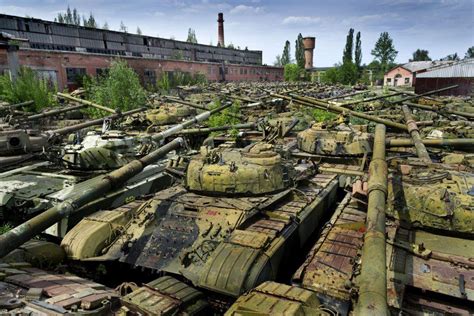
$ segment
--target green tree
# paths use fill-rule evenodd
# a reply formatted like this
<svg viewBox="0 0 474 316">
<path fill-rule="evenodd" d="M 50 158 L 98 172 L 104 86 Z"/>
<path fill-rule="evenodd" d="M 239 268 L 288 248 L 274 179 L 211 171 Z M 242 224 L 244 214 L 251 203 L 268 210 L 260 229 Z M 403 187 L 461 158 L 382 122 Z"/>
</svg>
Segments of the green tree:
<svg viewBox="0 0 474 316">
<path fill-rule="evenodd" d="M 474 46 L 473 46 L 469 48 L 468 49 L 465 55 L 465 58 L 474 58 Z"/>
<path fill-rule="evenodd" d="M 351 61 L 347 61 L 341 65 L 338 69 L 338 73 L 337 80 L 339 83 L 346 84 L 353 84 L 357 81 L 358 77 L 358 73 L 356 65 L 352 62 Z"/>
<path fill-rule="evenodd" d="M 447 55 L 447 56 L 441 59 L 441 60 L 446 61 L 459 61 L 460 59 L 457 53 L 455 53 L 453 54 Z"/>
<path fill-rule="evenodd" d="M 295 42 L 295 57 L 296 63 L 299 67 L 303 69 L 305 65 L 304 48 L 303 42 L 303 38 L 301 33 L 299 33 L 297 38 Z"/>
<path fill-rule="evenodd" d="M 77 9 L 75 8 L 74 7 L 72 15 L 73 21 L 72 25 L 73 24 L 77 26 L 80 26 L 81 25 L 81 21 L 80 14 L 79 14 Z"/>
<path fill-rule="evenodd" d="M 128 29 L 123 22 L 122 20 L 120 23 L 119 31 L 126 33 L 127 33 Z"/>
<path fill-rule="evenodd" d="M 321 79 L 323 83 L 332 84 L 336 84 L 338 81 L 338 67 L 332 67 L 324 72 L 321 77 Z"/>
<path fill-rule="evenodd" d="M 398 53 L 398 52 L 394 47 L 393 41 L 388 32 L 382 32 L 380 36 L 376 43 L 374 48 L 370 53 L 380 62 L 381 68 L 384 73 L 387 71 L 390 64 L 393 63 Z"/>
<path fill-rule="evenodd" d="M 231 43 L 230 42 L 227 46 L 227 48 L 231 49 L 235 49 L 234 45 Z"/>
<path fill-rule="evenodd" d="M 360 30 L 358 33 L 357 31 L 356 38 L 355 51 L 354 55 L 355 64 L 359 73 L 361 72 L 362 53 L 361 42 L 361 35 Z"/>
<path fill-rule="evenodd" d="M 352 62 L 353 60 L 352 56 L 353 52 L 353 37 L 354 29 L 350 28 L 350 29 L 346 38 L 346 43 L 345 48 L 343 52 L 343 63 L 348 62 Z"/>
<path fill-rule="evenodd" d="M 107 22 L 106 21 L 103 25 L 102 29 L 107 30 L 109 30 L 109 26 Z"/>
<path fill-rule="evenodd" d="M 104 77 L 94 80 L 89 84 L 85 86 L 89 98 L 93 101 L 97 103 L 114 109 L 118 109 L 122 111 L 127 111 L 144 105 L 146 101 L 146 96 L 145 91 L 140 84 L 139 78 L 136 72 L 123 60 L 114 60 L 108 72 Z"/>
<path fill-rule="evenodd" d="M 282 65 L 281 60 L 281 56 L 279 55 L 277 55 L 275 60 L 273 64 L 273 65 L 277 67 L 281 67 Z"/>
<path fill-rule="evenodd" d="M 282 66 L 284 66 L 291 63 L 290 46 L 290 42 L 287 40 L 285 43 L 285 44 L 282 55 L 281 56 L 281 62 Z"/>
<path fill-rule="evenodd" d="M 298 65 L 289 63 L 284 65 L 284 77 L 285 81 L 287 81 L 294 82 L 299 80 L 301 76 L 302 73 L 301 72 L 302 70 Z"/>
<path fill-rule="evenodd" d="M 198 42 L 196 36 L 195 30 L 191 28 L 189 28 L 188 31 L 188 35 L 186 41 L 186 42 L 193 43 L 197 44 Z"/>
<path fill-rule="evenodd" d="M 429 61 L 433 60 L 429 57 L 429 52 L 428 50 L 418 49 L 414 52 L 413 51 L 413 56 L 409 61 Z"/>
<path fill-rule="evenodd" d="M 90 13 L 89 17 L 87 20 L 84 16 L 83 19 L 83 26 L 87 27 L 96 28 L 98 27 L 97 23 L 92 13 Z"/>
<path fill-rule="evenodd" d="M 137 26 L 136 34 L 141 35 L 142 35 L 142 33 L 141 29 Z"/>
</svg>

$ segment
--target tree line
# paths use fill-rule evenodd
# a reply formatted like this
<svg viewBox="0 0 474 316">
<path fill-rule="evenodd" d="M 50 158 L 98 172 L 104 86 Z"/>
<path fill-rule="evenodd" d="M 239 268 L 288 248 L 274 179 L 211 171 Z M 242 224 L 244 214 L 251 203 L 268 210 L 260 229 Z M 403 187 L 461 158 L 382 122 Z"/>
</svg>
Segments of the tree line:
<svg viewBox="0 0 474 316">
<path fill-rule="evenodd" d="M 398 52 L 395 48 L 393 41 L 388 32 L 382 32 L 371 51 L 373 57 L 373 61 L 367 65 L 362 64 L 362 48 L 361 31 L 357 32 L 354 40 L 354 29 L 350 28 L 346 38 L 346 43 L 342 55 L 342 62 L 337 63 L 335 66 L 324 72 L 323 81 L 330 83 L 355 84 L 356 82 L 369 83 L 374 80 L 382 80 L 385 73 L 389 70 L 397 65 L 395 62 Z M 307 79 L 308 74 L 304 70 L 304 55 L 303 38 L 300 32 L 295 43 L 295 59 L 291 59 L 291 52 L 290 41 L 286 41 L 281 55 L 277 55 L 274 64 L 276 66 L 284 67 L 285 80 L 292 81 L 303 79 Z M 412 54 L 412 58 L 408 61 L 431 61 L 428 50 L 422 49 L 418 49 Z M 459 54 L 453 53 L 439 60 L 460 60 Z M 474 46 L 469 48 L 465 54 L 464 58 L 474 58 Z"/>
</svg>

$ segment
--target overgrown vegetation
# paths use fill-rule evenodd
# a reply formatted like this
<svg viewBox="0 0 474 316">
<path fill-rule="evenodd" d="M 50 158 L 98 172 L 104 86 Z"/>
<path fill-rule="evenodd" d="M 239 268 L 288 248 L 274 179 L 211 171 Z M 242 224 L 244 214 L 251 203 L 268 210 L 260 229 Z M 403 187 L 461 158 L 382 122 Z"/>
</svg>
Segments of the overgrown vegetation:
<svg viewBox="0 0 474 316">
<path fill-rule="evenodd" d="M 47 80 L 40 78 L 35 71 L 27 67 L 22 67 L 19 72 L 17 79 L 14 82 L 8 73 L 0 76 L 0 99 L 8 102 L 12 104 L 33 100 L 34 104 L 24 108 L 29 111 L 38 111 L 46 107 L 57 105 L 54 96 L 58 88 L 52 83 Z"/>
<path fill-rule="evenodd" d="M 337 118 L 337 115 L 328 111 L 320 109 L 312 109 L 311 112 L 312 116 L 314 117 L 315 121 L 320 122 L 331 121 Z"/>
<path fill-rule="evenodd" d="M 207 79 L 205 75 L 200 73 L 196 73 L 192 74 L 188 72 L 176 71 L 172 72 L 163 72 L 159 78 L 156 83 L 158 91 L 165 93 L 169 93 L 173 89 L 179 86 L 188 85 L 202 85 L 207 83 Z"/>
<path fill-rule="evenodd" d="M 140 84 L 139 78 L 137 74 L 125 61 L 120 60 L 113 61 L 109 70 L 105 75 L 98 78 L 88 78 L 88 80 L 84 80 L 84 87 L 87 93 L 87 98 L 96 103 L 124 112 L 144 105 L 146 101 L 146 92 Z M 92 115 L 97 116 L 106 114 L 99 110 L 95 109 L 90 109 Z"/>
<path fill-rule="evenodd" d="M 233 125 L 241 123 L 237 116 L 239 115 L 240 111 L 240 101 L 237 100 L 233 102 L 232 106 L 229 107 L 220 112 L 213 115 L 209 118 L 207 122 L 209 127 L 217 127 L 229 125 Z M 223 104 L 217 98 L 210 107 L 210 109 L 214 109 L 219 107 Z M 236 129 L 230 129 L 229 133 L 231 137 L 236 137 L 239 131 Z M 218 134 L 220 132 L 217 132 L 210 135 Z"/>
<path fill-rule="evenodd" d="M 303 79 L 305 75 L 305 71 L 297 65 L 295 64 L 286 64 L 284 67 L 284 77 L 285 81 L 294 82 L 302 79 L 303 76 Z"/>
<path fill-rule="evenodd" d="M 14 227 L 8 223 L 5 224 L 1 225 L 0 228 L 0 235 L 1 235 L 9 231 Z"/>
</svg>

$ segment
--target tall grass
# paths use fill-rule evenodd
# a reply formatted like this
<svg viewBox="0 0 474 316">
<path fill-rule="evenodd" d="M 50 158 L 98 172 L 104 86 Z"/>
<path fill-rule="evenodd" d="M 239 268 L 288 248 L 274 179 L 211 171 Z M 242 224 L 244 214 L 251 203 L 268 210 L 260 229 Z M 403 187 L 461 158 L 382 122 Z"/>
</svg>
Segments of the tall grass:
<svg viewBox="0 0 474 316">
<path fill-rule="evenodd" d="M 24 108 L 29 111 L 38 111 L 46 107 L 53 106 L 57 104 L 54 96 L 57 91 L 57 87 L 49 82 L 50 81 L 41 78 L 30 68 L 26 67 L 22 67 L 19 72 L 17 79 L 13 81 L 8 73 L 0 76 L 0 99 L 8 102 L 12 104 L 33 100 L 34 104 Z"/>
</svg>

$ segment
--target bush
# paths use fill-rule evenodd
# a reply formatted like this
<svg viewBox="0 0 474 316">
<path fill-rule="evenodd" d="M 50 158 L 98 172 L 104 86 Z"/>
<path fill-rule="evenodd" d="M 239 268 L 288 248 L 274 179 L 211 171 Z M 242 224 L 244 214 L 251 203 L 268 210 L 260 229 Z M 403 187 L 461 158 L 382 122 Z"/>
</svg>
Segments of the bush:
<svg viewBox="0 0 474 316">
<path fill-rule="evenodd" d="M 324 72 L 321 78 L 322 83 L 331 84 L 336 84 L 338 81 L 338 69 L 337 67 L 333 67 Z"/>
<path fill-rule="evenodd" d="M 299 65 L 293 64 L 286 64 L 284 67 L 284 77 L 285 81 L 295 82 L 296 81 L 300 80 L 303 74 L 304 74 L 303 71 L 305 71 L 298 66 Z"/>
<path fill-rule="evenodd" d="M 129 67 L 125 61 L 119 60 L 113 61 L 109 70 L 105 75 L 96 79 L 94 78 L 84 79 L 84 86 L 87 92 L 87 96 L 91 101 L 114 109 L 118 109 L 123 112 L 145 105 L 146 99 L 146 92 L 140 84 L 139 78 L 132 68 Z M 95 116 L 99 115 L 102 116 L 107 113 L 96 109 L 88 109 Z"/>
<path fill-rule="evenodd" d="M 229 125 L 233 125 L 241 123 L 239 119 L 236 117 L 240 112 L 240 101 L 236 100 L 231 106 L 218 113 L 212 115 L 207 121 L 207 125 L 210 127 L 217 127 Z M 213 104 L 211 105 L 210 109 L 214 109 L 220 107 L 222 103 L 218 100 L 215 100 Z M 230 136 L 235 138 L 240 131 L 236 129 L 232 129 L 228 132 Z M 220 132 L 214 132 L 210 134 L 212 136 L 222 133 Z M 233 114 L 234 116 L 228 115 Z"/>
<path fill-rule="evenodd" d="M 46 80 L 39 78 L 37 74 L 30 68 L 26 67 L 22 67 L 19 72 L 17 79 L 13 82 L 8 74 L 0 76 L 0 99 L 13 104 L 33 100 L 34 104 L 24 108 L 28 111 L 38 111 L 46 107 L 57 105 L 54 96 L 58 88 Z"/>
</svg>

